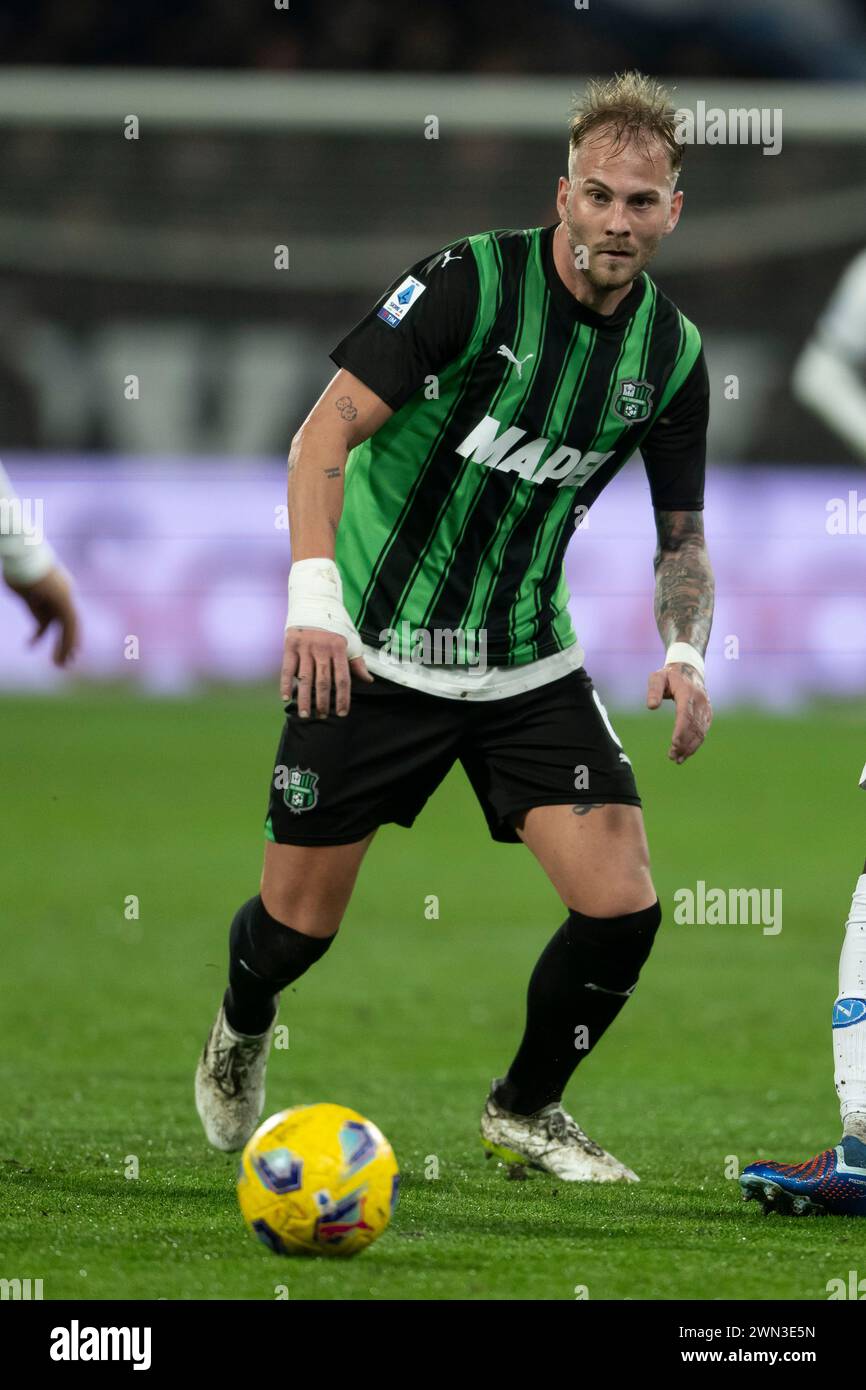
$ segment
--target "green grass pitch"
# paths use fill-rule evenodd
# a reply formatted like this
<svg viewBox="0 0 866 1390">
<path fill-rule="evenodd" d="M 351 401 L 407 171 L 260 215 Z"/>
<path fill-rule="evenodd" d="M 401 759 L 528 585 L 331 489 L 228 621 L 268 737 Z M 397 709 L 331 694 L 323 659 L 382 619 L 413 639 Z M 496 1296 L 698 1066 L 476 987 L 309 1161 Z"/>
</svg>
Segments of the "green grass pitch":
<svg viewBox="0 0 866 1390">
<path fill-rule="evenodd" d="M 844 919 L 863 856 L 860 713 L 841 704 L 797 717 L 721 713 L 701 754 L 679 769 L 665 758 L 672 710 L 614 716 L 640 782 L 664 924 L 635 998 L 568 1087 L 565 1102 L 588 1132 L 640 1173 L 641 1185 L 622 1188 L 567 1186 L 538 1174 L 516 1182 L 483 1156 L 476 1127 L 490 1078 L 504 1071 L 520 1036 L 526 980 L 542 947 L 564 916 L 555 895 L 524 847 L 494 846 L 459 768 L 433 798 L 411 832 L 387 826 L 374 841 L 340 937 L 323 961 L 282 999 L 291 1045 L 270 1061 L 267 1113 L 297 1103 L 331 1099 L 368 1113 L 392 1140 L 402 1171 L 402 1195 L 390 1230 L 355 1261 L 279 1260 L 244 1232 L 234 1194 L 236 1158 L 208 1149 L 191 1098 L 194 1065 L 224 985 L 227 927 L 237 905 L 257 889 L 267 784 L 282 713 L 272 691 L 258 690 L 154 701 L 119 690 L 0 700 L 3 774 L 2 889 L 3 970 L 0 1276 L 44 1279 L 44 1298 L 274 1299 L 284 1285 L 290 1299 L 573 1299 L 583 1286 L 591 1299 L 826 1299 L 827 1280 L 866 1270 L 866 1221 L 764 1218 L 724 1172 L 763 1155 L 798 1161 L 839 1138 L 829 1026 Z M 675 926 L 672 893 L 701 879 L 709 885 L 783 889 L 783 931 L 770 937 L 757 926 Z M 124 900 L 138 895 L 140 920 L 125 920 Z M 439 920 L 424 917 L 429 894 L 440 898 Z"/>
</svg>

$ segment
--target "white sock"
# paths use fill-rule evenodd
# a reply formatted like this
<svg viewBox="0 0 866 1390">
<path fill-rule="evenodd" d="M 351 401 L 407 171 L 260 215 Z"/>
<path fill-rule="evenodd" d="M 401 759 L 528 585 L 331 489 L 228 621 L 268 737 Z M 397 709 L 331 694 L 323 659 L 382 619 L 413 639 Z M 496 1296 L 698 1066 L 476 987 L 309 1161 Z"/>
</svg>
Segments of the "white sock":
<svg viewBox="0 0 866 1390">
<path fill-rule="evenodd" d="M 851 1135 L 855 1137 L 866 1145 L 866 1113 L 852 1112 L 843 1118 L 843 1137 Z"/>
<path fill-rule="evenodd" d="M 853 1133 L 866 1141 L 866 872 L 859 877 L 852 899 L 839 965 L 839 993 L 833 1009 L 833 1040 L 836 1091 L 839 1098 L 844 1134 Z"/>
</svg>

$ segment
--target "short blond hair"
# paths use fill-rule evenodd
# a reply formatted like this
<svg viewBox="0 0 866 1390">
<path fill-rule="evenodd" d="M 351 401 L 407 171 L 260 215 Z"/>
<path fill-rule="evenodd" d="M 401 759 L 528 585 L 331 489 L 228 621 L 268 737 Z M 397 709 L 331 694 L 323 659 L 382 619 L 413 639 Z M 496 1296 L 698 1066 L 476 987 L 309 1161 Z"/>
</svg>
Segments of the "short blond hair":
<svg viewBox="0 0 866 1390">
<path fill-rule="evenodd" d="M 667 151 L 670 160 L 672 183 L 676 181 L 682 162 L 683 148 L 676 138 L 675 112 L 670 93 L 662 84 L 635 71 L 628 71 L 606 80 L 590 80 L 584 93 L 573 105 L 569 126 L 569 172 L 571 176 L 575 152 L 593 131 L 610 130 L 615 148 L 619 148 L 635 138 L 647 146 L 653 139 L 659 140 Z"/>
</svg>

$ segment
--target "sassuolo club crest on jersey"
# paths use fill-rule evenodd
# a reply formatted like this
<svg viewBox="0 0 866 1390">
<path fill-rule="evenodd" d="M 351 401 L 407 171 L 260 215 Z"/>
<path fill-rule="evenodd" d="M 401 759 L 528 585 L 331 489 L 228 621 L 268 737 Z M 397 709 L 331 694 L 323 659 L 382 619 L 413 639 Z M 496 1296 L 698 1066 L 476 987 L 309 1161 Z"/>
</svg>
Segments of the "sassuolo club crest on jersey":
<svg viewBox="0 0 866 1390">
<path fill-rule="evenodd" d="M 297 814 L 313 809 L 318 801 L 318 774 L 310 770 L 294 767 L 289 770 L 288 785 L 284 791 L 284 801 L 291 812 Z"/>
<path fill-rule="evenodd" d="M 627 379 L 618 383 L 619 392 L 614 402 L 614 410 L 619 417 L 630 423 L 636 423 L 647 419 L 650 413 L 654 386 L 647 381 L 631 379 Z"/>
</svg>

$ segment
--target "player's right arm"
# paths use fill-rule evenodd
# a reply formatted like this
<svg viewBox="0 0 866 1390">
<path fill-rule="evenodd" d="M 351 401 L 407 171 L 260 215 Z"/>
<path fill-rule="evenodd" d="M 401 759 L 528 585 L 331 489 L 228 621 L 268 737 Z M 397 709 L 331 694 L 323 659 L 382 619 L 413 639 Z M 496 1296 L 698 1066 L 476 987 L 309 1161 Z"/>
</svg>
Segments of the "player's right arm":
<svg viewBox="0 0 866 1390">
<path fill-rule="evenodd" d="M 375 433 L 425 383 L 458 355 L 470 339 L 480 295 L 479 276 L 469 242 L 464 239 L 421 259 L 394 281 L 387 293 L 330 353 L 338 372 L 295 437 L 289 459 L 289 512 L 293 559 L 289 582 L 290 599 L 281 687 L 283 699 L 291 698 L 293 681 L 297 681 L 298 714 L 326 717 L 334 690 L 337 714 L 346 715 L 350 701 L 350 672 L 372 681 L 362 657 L 363 644 L 343 604 L 341 578 L 334 562 L 336 534 L 343 506 L 345 467 L 349 451 Z"/>
<path fill-rule="evenodd" d="M 291 699 L 296 681 L 298 716 L 308 718 L 313 710 L 322 719 L 329 713 L 333 690 L 337 715 L 344 716 L 350 707 L 351 672 L 368 681 L 372 680 L 361 654 L 361 641 L 343 605 L 341 583 L 334 561 L 336 533 L 342 511 L 346 463 L 349 451 L 375 433 L 394 412 L 389 406 L 351 372 L 340 368 L 292 440 L 288 463 L 288 507 L 293 560 L 289 582 L 289 602 L 280 690 L 283 700 Z"/>
</svg>

